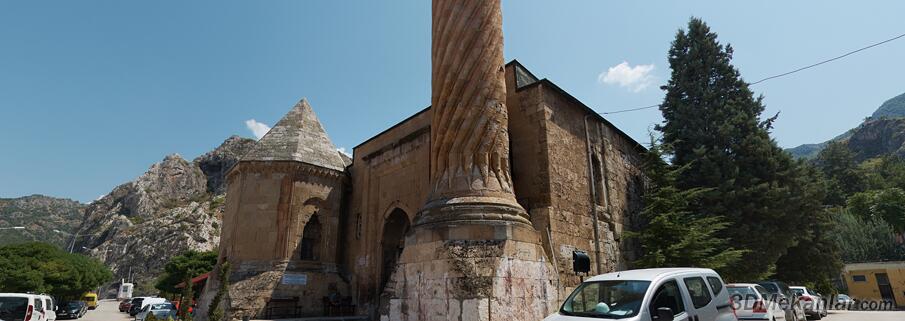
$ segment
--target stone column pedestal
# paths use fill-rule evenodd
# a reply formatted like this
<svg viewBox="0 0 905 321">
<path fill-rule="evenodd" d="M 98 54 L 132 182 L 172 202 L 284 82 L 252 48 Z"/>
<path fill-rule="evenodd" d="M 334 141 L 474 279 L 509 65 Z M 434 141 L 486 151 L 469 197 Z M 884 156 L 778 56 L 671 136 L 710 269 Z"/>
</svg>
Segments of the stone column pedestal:
<svg viewBox="0 0 905 321">
<path fill-rule="evenodd" d="M 546 259 L 536 230 L 521 224 L 498 224 L 474 224 L 437 226 L 417 229 L 406 240 L 407 245 L 394 274 L 394 288 L 386 290 L 395 294 L 388 301 L 388 306 L 382 308 L 381 320 L 448 320 L 467 321 L 496 320 L 540 320 L 557 309 L 557 292 L 553 267 Z"/>
</svg>

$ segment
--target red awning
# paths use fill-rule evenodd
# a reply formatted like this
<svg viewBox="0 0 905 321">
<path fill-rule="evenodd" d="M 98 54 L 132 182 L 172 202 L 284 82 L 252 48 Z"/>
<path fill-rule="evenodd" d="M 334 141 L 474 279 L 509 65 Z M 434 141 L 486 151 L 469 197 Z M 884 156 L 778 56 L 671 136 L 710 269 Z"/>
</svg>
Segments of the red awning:
<svg viewBox="0 0 905 321">
<path fill-rule="evenodd" d="M 191 281 L 193 285 L 198 284 L 203 281 L 207 279 L 209 276 L 210 272 L 207 272 L 191 279 Z M 184 282 L 181 282 L 174 287 L 177 288 L 183 288 L 184 286 Z"/>
</svg>

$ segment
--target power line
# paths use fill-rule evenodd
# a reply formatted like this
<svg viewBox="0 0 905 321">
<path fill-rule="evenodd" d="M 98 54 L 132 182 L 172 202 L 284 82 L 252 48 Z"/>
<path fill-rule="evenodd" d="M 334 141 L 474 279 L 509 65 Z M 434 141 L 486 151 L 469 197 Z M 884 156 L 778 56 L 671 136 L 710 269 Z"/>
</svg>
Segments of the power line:
<svg viewBox="0 0 905 321">
<path fill-rule="evenodd" d="M 905 37 L 905 34 L 901 34 L 894 37 L 848 52 L 841 55 L 806 66 L 787 72 L 767 77 L 748 84 L 751 85 L 755 85 L 766 81 L 796 73 L 808 69 L 837 60 L 841 59 L 850 55 L 899 39 Z M 658 107 L 661 105 L 659 104 L 648 106 L 618 110 L 609 112 L 604 112 L 600 114 L 612 114 L 628 112 L 641 110 Z"/>
</svg>

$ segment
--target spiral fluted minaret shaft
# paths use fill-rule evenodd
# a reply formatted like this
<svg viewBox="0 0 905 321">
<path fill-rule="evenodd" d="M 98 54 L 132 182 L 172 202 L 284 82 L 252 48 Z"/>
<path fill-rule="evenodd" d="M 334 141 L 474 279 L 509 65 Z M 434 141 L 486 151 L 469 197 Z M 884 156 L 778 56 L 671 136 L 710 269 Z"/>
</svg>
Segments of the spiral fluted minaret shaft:
<svg viewBox="0 0 905 321">
<path fill-rule="evenodd" d="M 432 69 L 431 174 L 432 193 L 420 222 L 480 219 L 500 219 L 526 222 L 524 211 L 515 201 L 510 170 L 507 109 L 505 105 L 506 93 L 504 72 L 501 0 L 433 0 Z M 481 204 L 506 207 L 505 214 L 492 214 L 466 213 L 460 210 L 463 205 L 475 205 L 473 209 L 465 212 L 483 211 L 494 212 L 480 209 Z M 461 208 L 455 213 L 447 212 L 441 215 L 432 210 L 447 205 L 455 205 Z"/>
</svg>

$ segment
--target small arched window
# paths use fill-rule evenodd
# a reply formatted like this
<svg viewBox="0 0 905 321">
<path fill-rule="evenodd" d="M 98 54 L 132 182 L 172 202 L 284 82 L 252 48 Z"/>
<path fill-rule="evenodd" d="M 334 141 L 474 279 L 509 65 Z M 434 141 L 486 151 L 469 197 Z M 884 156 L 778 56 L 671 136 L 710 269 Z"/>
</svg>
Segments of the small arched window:
<svg viewBox="0 0 905 321">
<path fill-rule="evenodd" d="M 318 260 L 319 254 L 318 252 L 321 238 L 321 227 L 317 213 L 314 213 L 304 227 L 300 247 L 300 260 Z"/>
</svg>

